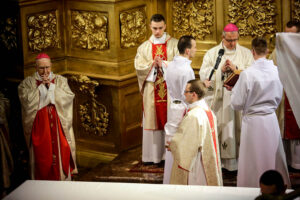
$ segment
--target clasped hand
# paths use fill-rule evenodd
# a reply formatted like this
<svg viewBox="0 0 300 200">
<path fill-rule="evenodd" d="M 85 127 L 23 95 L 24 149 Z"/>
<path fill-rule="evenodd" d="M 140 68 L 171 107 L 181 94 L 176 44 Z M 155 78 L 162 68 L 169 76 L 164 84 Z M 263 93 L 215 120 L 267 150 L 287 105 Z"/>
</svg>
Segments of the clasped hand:
<svg viewBox="0 0 300 200">
<path fill-rule="evenodd" d="M 49 76 L 43 75 L 41 76 L 42 80 L 42 82 L 48 89 L 50 85 L 50 81 Z"/>
<path fill-rule="evenodd" d="M 222 67 L 222 69 L 221 69 L 223 73 L 227 72 L 228 71 L 232 71 L 236 70 L 236 66 L 229 60 L 227 59 Z"/>
<path fill-rule="evenodd" d="M 162 61 L 163 59 L 161 57 L 157 56 L 155 56 L 154 61 L 154 66 L 157 68 L 161 68 L 162 66 Z"/>
</svg>

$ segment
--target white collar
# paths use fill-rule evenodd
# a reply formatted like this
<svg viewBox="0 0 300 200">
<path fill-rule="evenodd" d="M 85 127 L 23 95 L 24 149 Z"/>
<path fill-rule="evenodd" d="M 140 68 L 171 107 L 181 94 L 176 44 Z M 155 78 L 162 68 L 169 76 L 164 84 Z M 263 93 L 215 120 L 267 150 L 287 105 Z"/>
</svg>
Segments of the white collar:
<svg viewBox="0 0 300 200">
<path fill-rule="evenodd" d="M 153 34 L 152 36 L 153 38 L 152 37 L 153 41 L 153 44 L 163 44 L 167 41 L 166 40 L 167 35 L 165 31 L 163 35 L 163 36 L 159 38 L 156 38 Z"/>
<path fill-rule="evenodd" d="M 176 61 L 181 60 L 182 60 L 186 62 L 191 63 L 192 61 L 185 57 L 180 55 L 178 55 L 174 57 L 174 60 L 178 60 Z"/>
<path fill-rule="evenodd" d="M 193 104 L 189 104 L 188 107 L 190 110 L 194 108 L 199 106 L 200 107 L 206 110 L 209 110 L 208 106 L 205 101 L 204 98 L 202 99 L 197 101 L 192 103 Z"/>
</svg>

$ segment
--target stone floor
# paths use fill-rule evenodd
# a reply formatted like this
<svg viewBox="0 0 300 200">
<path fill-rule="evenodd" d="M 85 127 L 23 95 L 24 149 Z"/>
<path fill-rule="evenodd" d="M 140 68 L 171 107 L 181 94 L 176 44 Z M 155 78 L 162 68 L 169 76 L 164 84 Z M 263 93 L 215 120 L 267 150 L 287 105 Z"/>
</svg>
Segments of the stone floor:
<svg viewBox="0 0 300 200">
<path fill-rule="evenodd" d="M 153 173 L 131 172 L 129 171 L 132 167 L 141 161 L 141 146 L 122 153 L 117 157 L 110 163 L 104 164 L 100 164 L 96 167 L 92 169 L 87 169 L 79 168 L 79 174 L 73 178 L 77 181 L 90 181 L 113 182 L 120 182 L 143 183 L 150 183 L 161 184 L 163 179 L 163 173 Z M 231 172 L 223 169 L 223 178 L 224 186 L 236 186 L 236 180 L 237 172 Z M 293 189 L 300 188 L 300 170 L 289 169 Z M 157 167 L 162 167 L 161 165 Z"/>
</svg>

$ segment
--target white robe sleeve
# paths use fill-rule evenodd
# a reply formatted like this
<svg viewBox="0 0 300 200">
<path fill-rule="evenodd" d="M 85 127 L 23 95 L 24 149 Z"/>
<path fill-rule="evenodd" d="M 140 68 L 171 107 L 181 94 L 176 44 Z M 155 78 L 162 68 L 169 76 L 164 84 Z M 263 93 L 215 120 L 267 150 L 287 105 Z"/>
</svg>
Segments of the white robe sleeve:
<svg viewBox="0 0 300 200">
<path fill-rule="evenodd" d="M 203 81 L 208 79 L 211 71 L 212 71 L 212 70 L 214 66 L 213 67 L 213 62 L 211 57 L 209 53 L 210 52 L 207 52 L 204 57 L 203 60 L 199 73 L 200 79 L 201 80 Z M 214 77 L 215 76 L 211 77 L 214 78 Z"/>
<path fill-rule="evenodd" d="M 232 91 L 231 100 L 231 107 L 235 110 L 242 110 L 244 109 L 248 93 L 249 88 L 248 84 L 247 75 L 244 71 L 240 75 L 240 77 L 234 87 Z"/>
</svg>

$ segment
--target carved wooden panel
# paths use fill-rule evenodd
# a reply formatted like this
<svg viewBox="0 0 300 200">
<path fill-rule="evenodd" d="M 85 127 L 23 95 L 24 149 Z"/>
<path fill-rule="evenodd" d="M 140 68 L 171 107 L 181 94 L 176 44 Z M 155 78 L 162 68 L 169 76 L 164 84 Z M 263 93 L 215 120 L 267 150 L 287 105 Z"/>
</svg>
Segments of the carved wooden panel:
<svg viewBox="0 0 300 200">
<path fill-rule="evenodd" d="M 0 36 L 1 40 L 0 41 L 1 45 L 5 47 L 8 50 L 16 49 L 17 47 L 17 37 L 16 32 L 17 28 L 16 19 L 15 17 L 2 18 L 1 16 L 0 23 Z"/>
<path fill-rule="evenodd" d="M 145 10 L 145 6 L 140 8 L 136 8 L 120 12 L 120 16 L 121 42 L 121 47 L 124 48 L 128 48 L 132 47 L 137 46 L 143 42 L 146 38 L 147 34 L 147 30 L 146 26 L 147 22 Z"/>
<path fill-rule="evenodd" d="M 173 14 L 172 18 L 173 24 L 173 30 L 175 34 L 179 37 L 185 35 L 191 35 L 199 40 L 205 40 L 206 36 L 212 34 L 212 27 L 214 24 L 214 2 L 210 0 L 199 1 L 197 0 L 174 0 L 172 8 L 173 10 Z"/>
<path fill-rule="evenodd" d="M 72 43 L 73 47 L 90 50 L 98 50 L 96 51 L 104 50 L 109 48 L 108 35 L 108 19 L 106 15 L 100 12 L 72 10 L 71 13 L 71 17 Z"/>
<path fill-rule="evenodd" d="M 31 14 L 27 16 L 27 26 L 28 42 L 28 46 L 30 50 L 30 51 L 35 52 L 43 51 L 43 50 L 51 48 L 59 48 L 61 47 L 60 42 L 60 37 L 58 32 L 57 21 L 57 11 L 53 10 L 55 11 L 48 11 L 43 13 L 39 13 Z"/>
<path fill-rule="evenodd" d="M 274 0 L 258 1 L 260 0 L 252 1 L 243 1 L 229 0 L 228 13 L 228 22 L 236 24 L 239 28 L 239 32 L 240 36 L 251 36 L 251 37 L 271 35 L 273 38 L 276 32 L 277 32 L 276 25 L 277 8 L 276 1 Z"/>
<path fill-rule="evenodd" d="M 292 3 L 292 7 L 291 5 L 292 9 L 292 19 L 298 21 L 300 21 L 300 0 L 293 0 Z"/>
</svg>

